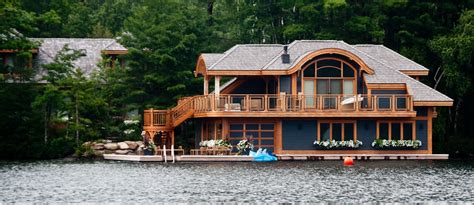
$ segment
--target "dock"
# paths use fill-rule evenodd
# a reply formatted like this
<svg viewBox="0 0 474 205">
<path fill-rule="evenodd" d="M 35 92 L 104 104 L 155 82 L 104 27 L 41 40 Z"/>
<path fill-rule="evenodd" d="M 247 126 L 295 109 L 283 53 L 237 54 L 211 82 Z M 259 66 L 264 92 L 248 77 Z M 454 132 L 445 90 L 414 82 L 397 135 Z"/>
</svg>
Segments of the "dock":
<svg viewBox="0 0 474 205">
<path fill-rule="evenodd" d="M 346 157 L 351 157 L 355 160 L 445 160 L 449 159 L 449 154 L 277 154 L 278 161 L 308 161 L 331 160 L 342 160 Z M 249 162 L 253 161 L 253 157 L 248 156 L 230 155 L 180 155 L 175 157 L 175 162 Z M 108 154 L 104 154 L 103 156 L 105 160 L 129 161 L 144 162 L 173 162 L 172 156 L 168 156 L 154 155 L 147 156 L 145 155 L 128 155 Z"/>
</svg>

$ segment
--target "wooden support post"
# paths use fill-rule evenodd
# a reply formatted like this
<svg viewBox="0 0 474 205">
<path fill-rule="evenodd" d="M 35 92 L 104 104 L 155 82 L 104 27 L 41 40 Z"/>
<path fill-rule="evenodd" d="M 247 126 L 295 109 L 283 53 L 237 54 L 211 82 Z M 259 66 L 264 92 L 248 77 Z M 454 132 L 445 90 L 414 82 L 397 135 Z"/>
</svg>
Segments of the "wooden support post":
<svg viewBox="0 0 474 205">
<path fill-rule="evenodd" d="M 208 90 L 209 86 L 209 78 L 206 74 L 204 77 L 204 82 L 203 89 L 204 89 L 203 91 L 204 95 L 208 95 L 209 93 L 209 88 Z"/>
<path fill-rule="evenodd" d="M 427 127 L 428 141 L 428 153 L 431 154 L 432 154 L 432 116 L 433 112 L 432 107 L 429 107 L 428 110 L 428 118 Z M 415 125 L 416 127 L 416 122 Z"/>
<path fill-rule="evenodd" d="M 220 104 L 220 82 L 221 76 L 215 76 L 214 79 L 214 86 L 215 84 L 214 88 L 215 100 L 215 104 L 216 108 L 219 108 Z"/>
<path fill-rule="evenodd" d="M 175 140 L 174 131 L 175 130 L 171 130 L 170 132 L 171 138 L 171 145 L 174 145 Z"/>
<path fill-rule="evenodd" d="M 291 75 L 291 95 L 296 95 L 297 93 L 297 73 L 295 73 Z"/>
<path fill-rule="evenodd" d="M 217 98 L 218 96 L 219 98 L 220 92 L 220 84 L 221 76 L 215 76 L 214 79 L 214 86 L 215 84 L 214 92 Z"/>
</svg>

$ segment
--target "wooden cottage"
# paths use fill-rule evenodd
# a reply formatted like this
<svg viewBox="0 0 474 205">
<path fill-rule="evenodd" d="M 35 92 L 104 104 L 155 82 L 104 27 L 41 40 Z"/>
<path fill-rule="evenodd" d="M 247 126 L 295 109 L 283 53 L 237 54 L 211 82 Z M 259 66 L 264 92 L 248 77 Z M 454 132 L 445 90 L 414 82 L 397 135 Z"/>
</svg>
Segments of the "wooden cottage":
<svg viewBox="0 0 474 205">
<path fill-rule="evenodd" d="M 234 146 L 244 137 L 251 137 L 256 148 L 265 148 L 277 154 L 314 154 L 355 153 L 359 154 L 396 153 L 432 154 L 432 124 L 438 106 L 452 106 L 452 99 L 420 82 L 419 78 L 428 75 L 428 69 L 382 45 L 350 45 L 342 41 L 328 40 L 297 40 L 288 45 L 270 44 L 255 44 L 237 45 L 223 53 L 204 53 L 199 56 L 195 72 L 196 77 L 204 77 L 203 94 L 181 99 L 176 107 L 169 110 L 144 110 L 144 130 L 154 137 L 158 135 L 165 138 L 168 146 L 174 144 L 174 128 L 190 118 L 196 121 L 196 147 L 200 141 L 214 139 L 226 139 Z M 400 143 L 399 139 L 408 143 L 421 142 L 420 146 L 399 145 L 391 147 L 390 144 Z M 350 140 L 359 146 L 345 146 Z M 214 90 L 209 92 L 209 82 L 213 82 Z M 384 143 L 388 146 L 376 146 L 376 142 Z M 225 83 L 221 83 L 223 78 L 229 80 Z"/>
<path fill-rule="evenodd" d="M 17 55 L 18 50 L 5 50 L 0 49 L 0 75 L 3 75 L 7 82 L 14 82 L 22 79 L 17 69 L 34 69 L 34 74 L 33 78 L 36 82 L 45 83 L 41 78 L 47 73 L 42 67 L 42 65 L 53 62 L 57 54 L 67 45 L 70 49 L 81 51 L 85 54 L 72 63 L 83 72 L 85 76 L 89 77 L 93 73 L 99 71 L 99 65 L 103 59 L 108 59 L 106 67 L 114 68 L 117 67 L 125 67 L 125 61 L 123 56 L 128 53 L 128 50 L 114 39 L 106 38 L 30 38 L 28 39 L 39 44 L 39 47 L 31 50 L 31 57 L 26 64 Z M 114 65 L 118 62 L 121 65 Z"/>
</svg>

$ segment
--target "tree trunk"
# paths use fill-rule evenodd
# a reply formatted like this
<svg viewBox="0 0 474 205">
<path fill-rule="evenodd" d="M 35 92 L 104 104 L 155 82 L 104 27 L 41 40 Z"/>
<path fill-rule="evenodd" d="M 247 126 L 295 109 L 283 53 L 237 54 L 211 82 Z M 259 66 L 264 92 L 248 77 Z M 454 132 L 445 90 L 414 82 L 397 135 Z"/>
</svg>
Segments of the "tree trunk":
<svg viewBox="0 0 474 205">
<path fill-rule="evenodd" d="M 44 122 L 44 143 L 47 144 L 48 140 L 48 123 L 49 125 L 48 118 L 48 106 L 49 105 L 45 104 L 44 109 L 44 120 L 43 118 Z"/>
<path fill-rule="evenodd" d="M 458 128 L 459 118 L 459 114 L 461 107 L 462 101 L 463 101 L 461 97 L 458 97 L 458 99 L 456 103 L 454 117 L 454 135 L 458 135 Z"/>
<path fill-rule="evenodd" d="M 76 97 L 75 109 L 75 113 L 76 129 L 76 144 L 79 145 L 79 119 L 78 104 L 77 98 Z"/>
</svg>

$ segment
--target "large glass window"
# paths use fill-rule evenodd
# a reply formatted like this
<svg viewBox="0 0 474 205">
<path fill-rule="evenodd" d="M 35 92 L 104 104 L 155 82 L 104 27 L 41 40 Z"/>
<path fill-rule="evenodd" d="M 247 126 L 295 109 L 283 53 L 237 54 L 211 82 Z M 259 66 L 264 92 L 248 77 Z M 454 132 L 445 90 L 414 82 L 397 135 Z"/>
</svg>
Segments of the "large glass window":
<svg viewBox="0 0 474 205">
<path fill-rule="evenodd" d="M 251 138 L 254 144 L 255 149 L 261 148 L 265 148 L 271 151 L 275 150 L 274 149 L 274 132 L 275 128 L 273 123 L 230 123 L 230 131 L 229 140 L 231 144 L 235 147 L 239 141 L 243 139 L 243 137 Z"/>
<path fill-rule="evenodd" d="M 352 140 L 356 140 L 356 130 L 355 132 L 356 122 L 354 121 L 318 121 L 318 126 L 319 130 L 318 135 L 318 139 L 321 141 L 328 140 L 345 141 Z"/>
<path fill-rule="evenodd" d="M 415 139 L 415 130 L 414 121 L 381 121 L 377 122 L 378 129 L 377 137 L 378 139 L 397 140 L 411 140 Z"/>
<path fill-rule="evenodd" d="M 348 95 L 344 97 L 352 97 L 356 92 L 357 83 L 356 79 L 357 75 L 356 74 L 357 72 L 355 68 L 347 62 L 343 60 L 334 58 L 321 58 L 307 63 L 303 70 L 303 76 L 302 85 L 305 96 L 318 96 L 321 100 L 318 106 L 323 106 L 323 109 L 337 109 L 337 100 L 339 95 Z M 306 97 L 306 107 L 314 107 L 317 101 L 312 97 Z"/>
</svg>

